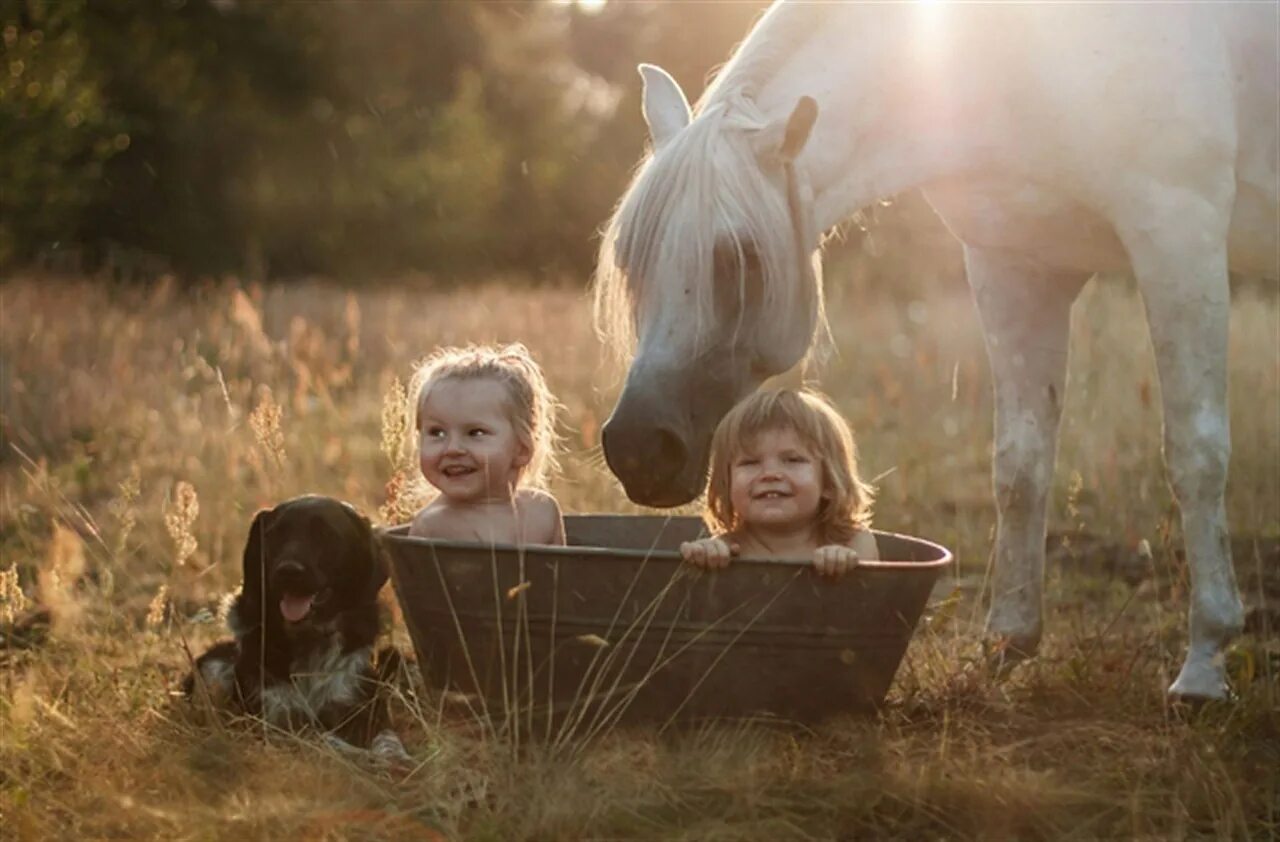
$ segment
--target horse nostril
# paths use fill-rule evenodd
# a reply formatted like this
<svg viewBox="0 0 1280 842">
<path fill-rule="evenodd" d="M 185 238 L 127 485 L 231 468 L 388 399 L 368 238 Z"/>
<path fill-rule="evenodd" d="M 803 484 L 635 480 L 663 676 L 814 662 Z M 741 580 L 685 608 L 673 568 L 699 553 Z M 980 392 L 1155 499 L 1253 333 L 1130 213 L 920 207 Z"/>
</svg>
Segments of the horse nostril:
<svg viewBox="0 0 1280 842">
<path fill-rule="evenodd" d="M 688 451 L 683 439 L 672 429 L 664 427 L 612 431 L 606 424 L 601 440 L 607 462 L 617 475 L 625 480 L 642 475 L 666 476 L 678 471 L 683 467 Z"/>
<path fill-rule="evenodd" d="M 638 450 L 627 436 L 613 431 L 612 424 L 607 422 L 601 433 L 601 444 L 607 463 L 615 474 L 621 478 L 625 478 L 634 474 L 639 466 Z"/>
<path fill-rule="evenodd" d="M 655 462 L 662 473 L 668 476 L 676 474 L 683 470 L 688 454 L 688 449 L 683 439 L 673 431 L 667 428 L 659 428 L 656 432 L 656 451 L 653 455 Z"/>
</svg>

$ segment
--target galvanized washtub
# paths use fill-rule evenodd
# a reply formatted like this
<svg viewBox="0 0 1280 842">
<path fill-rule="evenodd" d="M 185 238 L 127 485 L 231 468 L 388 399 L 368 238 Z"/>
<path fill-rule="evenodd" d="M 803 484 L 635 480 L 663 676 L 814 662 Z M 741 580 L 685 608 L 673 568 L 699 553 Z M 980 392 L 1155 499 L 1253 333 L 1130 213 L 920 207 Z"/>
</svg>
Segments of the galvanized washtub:
<svg viewBox="0 0 1280 842">
<path fill-rule="evenodd" d="M 392 563 L 392 578 L 426 680 L 493 721 L 589 733 L 619 721 L 675 722 L 680 720 L 768 715 L 809 722 L 839 712 L 875 710 L 883 701 L 935 581 L 952 557 L 945 548 L 918 538 L 876 532 L 883 561 L 866 563 L 838 581 L 823 579 L 799 562 L 739 559 L 723 571 L 700 571 L 680 561 L 678 544 L 704 533 L 701 521 L 690 517 L 586 515 L 565 517 L 569 546 L 522 548 L 411 538 L 403 525 L 383 532 Z"/>
</svg>

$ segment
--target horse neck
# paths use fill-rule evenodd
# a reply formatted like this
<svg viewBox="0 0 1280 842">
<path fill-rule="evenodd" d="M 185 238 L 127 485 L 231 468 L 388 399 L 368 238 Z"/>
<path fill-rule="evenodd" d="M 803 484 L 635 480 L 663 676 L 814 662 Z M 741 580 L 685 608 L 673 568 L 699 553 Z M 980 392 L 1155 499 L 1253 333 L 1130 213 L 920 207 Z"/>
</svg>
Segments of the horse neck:
<svg viewBox="0 0 1280 842">
<path fill-rule="evenodd" d="M 980 93 L 982 86 L 950 57 L 960 52 L 955 44 L 942 38 L 942 21 L 931 19 L 934 4 L 849 4 L 791 6 L 774 10 L 772 24 L 780 31 L 784 22 L 796 43 L 789 51 L 775 51 L 771 61 L 756 63 L 768 76 L 743 85 L 753 91 L 758 107 L 771 119 L 784 119 L 802 95 L 814 96 L 819 105 L 819 118 L 798 163 L 814 192 L 814 217 L 820 232 L 878 200 L 947 176 L 972 165 L 981 156 L 983 127 L 958 116 L 974 109 L 972 91 Z M 745 69 L 752 67 L 751 56 L 741 56 L 733 62 Z M 768 40 L 753 33 L 743 50 Z M 807 26 L 797 26 L 799 15 L 808 15 Z"/>
</svg>

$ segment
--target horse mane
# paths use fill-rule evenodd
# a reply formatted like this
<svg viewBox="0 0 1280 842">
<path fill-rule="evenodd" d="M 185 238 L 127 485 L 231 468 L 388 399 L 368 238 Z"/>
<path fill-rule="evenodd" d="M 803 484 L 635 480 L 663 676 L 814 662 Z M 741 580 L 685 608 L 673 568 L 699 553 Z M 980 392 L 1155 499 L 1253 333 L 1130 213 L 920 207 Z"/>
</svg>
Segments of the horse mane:
<svg viewBox="0 0 1280 842">
<path fill-rule="evenodd" d="M 702 329 L 714 325 L 713 252 L 718 237 L 728 237 L 741 254 L 746 242 L 755 245 L 762 274 L 763 308 L 780 323 L 792 323 L 798 297 L 785 294 L 785 286 L 802 257 L 795 254 L 794 232 L 786 197 L 771 184 L 752 144 L 753 137 L 770 124 L 753 99 L 758 88 L 795 49 L 811 29 L 812 15 L 800 14 L 797 4 L 779 2 L 767 10 L 697 102 L 692 122 L 659 150 L 649 148 L 605 227 L 594 278 L 594 311 L 597 334 L 622 359 L 634 351 L 637 318 L 663 293 L 662 285 L 683 284 L 683 289 L 666 289 L 665 296 L 684 295 L 693 313 L 698 337 L 707 338 L 715 332 Z"/>
<path fill-rule="evenodd" d="M 778 68 L 804 41 L 814 31 L 816 7 L 805 4 L 778 0 L 762 13 L 760 17 L 707 86 L 695 111 L 724 96 L 732 96 L 731 91 L 751 98 L 757 91 L 757 86 L 772 76 Z"/>
</svg>

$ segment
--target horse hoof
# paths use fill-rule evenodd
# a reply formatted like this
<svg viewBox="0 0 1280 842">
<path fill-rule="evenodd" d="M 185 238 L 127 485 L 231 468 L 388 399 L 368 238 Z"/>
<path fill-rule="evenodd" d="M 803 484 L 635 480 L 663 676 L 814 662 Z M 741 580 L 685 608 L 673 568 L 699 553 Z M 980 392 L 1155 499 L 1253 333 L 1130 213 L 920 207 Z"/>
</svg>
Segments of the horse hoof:
<svg viewBox="0 0 1280 842">
<path fill-rule="evenodd" d="M 1017 666 L 1033 657 L 1036 649 L 1035 644 L 1028 645 L 1011 636 L 990 636 L 984 642 L 984 661 L 987 673 L 993 679 L 1002 680 L 1008 677 Z"/>
<path fill-rule="evenodd" d="M 1212 666 L 1194 666 L 1188 662 L 1183 668 L 1178 677 L 1168 689 L 1167 694 L 1171 701 L 1196 706 L 1206 702 L 1229 700 L 1229 695 L 1223 671 Z"/>
</svg>

